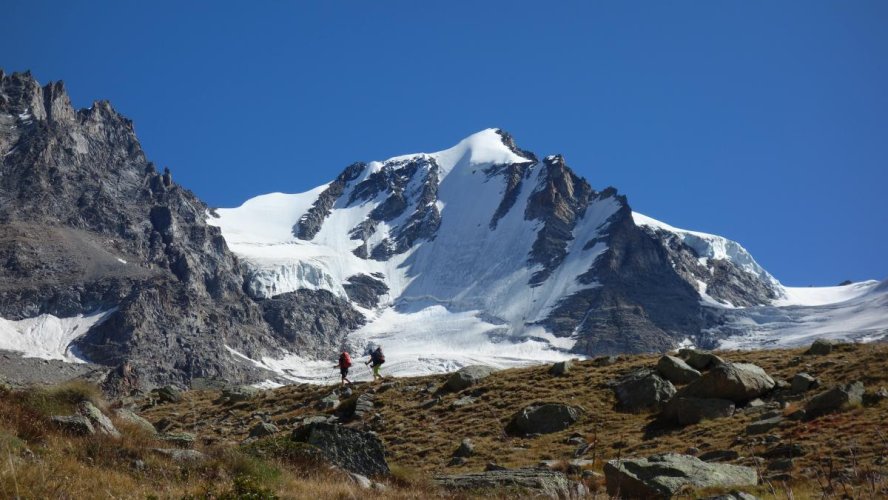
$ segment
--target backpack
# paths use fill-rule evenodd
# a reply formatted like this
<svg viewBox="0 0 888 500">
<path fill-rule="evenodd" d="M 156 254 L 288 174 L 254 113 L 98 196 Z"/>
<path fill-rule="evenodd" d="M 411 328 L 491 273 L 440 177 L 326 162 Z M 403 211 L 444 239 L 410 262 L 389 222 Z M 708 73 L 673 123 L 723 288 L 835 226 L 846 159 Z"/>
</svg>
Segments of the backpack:
<svg viewBox="0 0 888 500">
<path fill-rule="evenodd" d="M 344 352 L 340 355 L 339 361 L 340 367 L 347 368 L 351 367 L 352 365 L 352 361 L 349 354 L 350 353 Z"/>
<path fill-rule="evenodd" d="M 381 349 L 376 349 L 371 355 L 371 360 L 376 364 L 382 365 L 385 361 L 385 357 Z"/>
</svg>

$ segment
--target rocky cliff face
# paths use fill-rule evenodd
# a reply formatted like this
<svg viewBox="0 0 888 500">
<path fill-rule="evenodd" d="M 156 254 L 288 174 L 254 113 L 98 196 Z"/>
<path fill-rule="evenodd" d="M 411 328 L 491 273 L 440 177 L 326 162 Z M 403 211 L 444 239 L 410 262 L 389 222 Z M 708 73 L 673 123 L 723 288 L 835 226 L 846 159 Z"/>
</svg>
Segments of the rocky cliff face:
<svg viewBox="0 0 888 500">
<path fill-rule="evenodd" d="M 263 319 L 263 309 L 245 294 L 240 262 L 228 249 L 218 228 L 205 224 L 207 208 L 193 193 L 175 183 L 169 171 L 161 174 L 142 152 L 131 122 L 116 112 L 107 101 L 97 101 L 88 109 L 74 111 L 61 81 L 41 87 L 28 73 L 0 74 L 0 316 L 12 320 L 46 314 L 64 317 L 101 310 L 112 311 L 104 321 L 76 340 L 75 348 L 85 359 L 111 367 L 124 367 L 111 373 L 127 373 L 126 380 L 109 379 L 109 384 L 145 388 L 168 383 L 188 384 L 195 377 L 219 378 L 234 381 L 255 381 L 267 376 L 231 354 L 226 346 L 255 358 L 276 353 L 291 344 L 289 338 L 275 335 Z"/>
</svg>

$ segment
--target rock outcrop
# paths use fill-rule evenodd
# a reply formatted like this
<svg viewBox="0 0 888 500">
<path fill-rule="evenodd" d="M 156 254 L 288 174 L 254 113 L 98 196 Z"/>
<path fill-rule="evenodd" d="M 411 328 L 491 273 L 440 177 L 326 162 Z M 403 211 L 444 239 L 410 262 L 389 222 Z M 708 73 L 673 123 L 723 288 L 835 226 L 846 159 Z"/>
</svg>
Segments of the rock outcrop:
<svg viewBox="0 0 888 500">
<path fill-rule="evenodd" d="M 379 438 L 374 434 L 335 424 L 325 423 L 313 423 L 295 429 L 292 436 L 295 441 L 304 442 L 320 449 L 325 458 L 331 462 L 348 471 L 371 477 L 391 474 L 385 458 L 385 449 Z"/>
<path fill-rule="evenodd" d="M 670 498 L 687 487 L 696 488 L 732 487 L 754 486 L 758 483 L 758 475 L 755 469 L 743 466 L 709 463 L 692 456 L 671 453 L 636 459 L 612 460 L 605 464 L 604 470 L 608 494 L 622 498 Z"/>
</svg>

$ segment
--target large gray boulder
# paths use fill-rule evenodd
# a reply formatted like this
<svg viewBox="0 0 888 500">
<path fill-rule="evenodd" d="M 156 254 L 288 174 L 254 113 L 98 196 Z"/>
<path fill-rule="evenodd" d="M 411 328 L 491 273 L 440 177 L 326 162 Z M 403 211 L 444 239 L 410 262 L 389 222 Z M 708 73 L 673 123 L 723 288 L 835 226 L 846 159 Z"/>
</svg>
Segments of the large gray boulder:
<svg viewBox="0 0 888 500">
<path fill-rule="evenodd" d="M 681 359 L 670 355 L 664 355 L 659 360 L 657 364 L 657 370 L 659 374 L 674 384 L 685 384 L 693 381 L 699 378 L 701 374 L 698 370 L 694 369 Z"/>
<path fill-rule="evenodd" d="M 791 380 L 790 384 L 790 389 L 793 394 L 800 394 L 816 388 L 820 386 L 820 382 L 818 379 L 807 373 L 802 372 L 795 375 Z"/>
<path fill-rule="evenodd" d="M 78 413 L 88 419 L 96 430 L 100 433 L 115 438 L 119 438 L 120 434 L 111 420 L 98 409 L 94 404 L 89 401 L 82 401 L 78 406 Z"/>
<path fill-rule="evenodd" d="M 647 369 L 641 369 L 630 373 L 622 378 L 615 384 L 613 389 L 618 401 L 618 408 L 622 411 L 637 413 L 647 411 L 657 411 L 670 399 L 676 394 L 676 390 L 672 383 L 662 378 L 654 371 Z"/>
<path fill-rule="evenodd" d="M 681 425 L 689 425 L 698 423 L 703 420 L 730 417 L 734 414 L 735 405 L 732 401 L 723 399 L 705 399 L 689 397 L 673 397 L 665 406 L 663 410 L 662 417 L 668 420 L 676 422 Z"/>
<path fill-rule="evenodd" d="M 805 407 L 805 414 L 808 418 L 812 418 L 836 411 L 845 409 L 862 404 L 864 389 L 864 384 L 860 381 L 837 386 L 815 396 L 809 401 Z"/>
<path fill-rule="evenodd" d="M 474 490 L 483 489 L 500 490 L 507 489 L 516 495 L 532 497 L 544 497 L 556 499 L 562 499 L 571 498 L 569 481 L 563 473 L 544 469 L 506 469 L 504 470 L 494 470 L 453 475 L 440 475 L 434 477 L 434 481 L 443 488 L 453 490 Z"/>
<path fill-rule="evenodd" d="M 726 362 L 713 367 L 698 379 L 679 390 L 678 397 L 694 397 L 706 399 L 728 399 L 737 404 L 742 404 L 765 394 L 773 389 L 776 383 L 763 369 L 756 365 L 747 363 L 732 363 Z"/>
<path fill-rule="evenodd" d="M 352 428 L 330 423 L 313 423 L 294 430 L 292 437 L 293 441 L 303 442 L 317 447 L 327 460 L 348 471 L 370 477 L 390 474 L 390 470 L 385 458 L 385 452 L 384 445 L 375 433 L 362 431 Z"/>
<path fill-rule="evenodd" d="M 548 373 L 555 376 L 563 376 L 567 375 L 570 371 L 572 367 L 572 360 L 565 360 L 563 361 L 557 362 L 552 365 L 549 370 Z"/>
<path fill-rule="evenodd" d="M 460 369 L 449 376 L 445 383 L 445 389 L 452 392 L 457 392 L 474 385 L 494 372 L 494 368 L 482 365 L 470 365 Z"/>
<path fill-rule="evenodd" d="M 707 351 L 703 351 L 692 349 L 681 349 L 678 354 L 680 358 L 684 359 L 689 366 L 695 369 L 702 371 L 707 370 L 724 363 L 724 360 L 718 356 Z"/>
<path fill-rule="evenodd" d="M 622 498 L 669 498 L 686 488 L 707 488 L 752 486 L 758 484 L 758 476 L 755 469 L 749 467 L 725 464 L 709 463 L 692 456 L 670 453 L 645 458 L 612 460 L 605 464 L 604 470 L 608 494 Z"/>
<path fill-rule="evenodd" d="M 514 435 L 543 434 L 557 432 L 565 429 L 579 420 L 581 413 L 579 409 L 568 405 L 555 403 L 549 403 L 540 405 L 531 405 L 521 410 L 513 416 L 506 428 L 507 433 Z"/>
<path fill-rule="evenodd" d="M 260 391 L 258 388 L 247 385 L 239 385 L 237 386 L 227 387 L 223 389 L 221 394 L 223 398 L 232 403 L 246 401 L 251 399 L 258 395 Z"/>
</svg>

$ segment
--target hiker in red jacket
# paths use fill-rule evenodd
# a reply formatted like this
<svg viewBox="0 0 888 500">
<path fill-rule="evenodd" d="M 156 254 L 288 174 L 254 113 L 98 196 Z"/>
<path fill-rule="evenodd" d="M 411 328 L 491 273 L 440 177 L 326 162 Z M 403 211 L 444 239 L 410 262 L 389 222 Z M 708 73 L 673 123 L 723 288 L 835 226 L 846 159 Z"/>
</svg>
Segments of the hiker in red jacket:
<svg viewBox="0 0 888 500">
<path fill-rule="evenodd" d="M 334 366 L 340 368 L 341 380 L 341 384 L 343 387 L 346 383 L 351 384 L 352 382 L 347 378 L 349 370 L 352 365 L 352 361 L 350 356 L 348 352 L 344 351 L 340 354 L 338 364 Z"/>
</svg>

